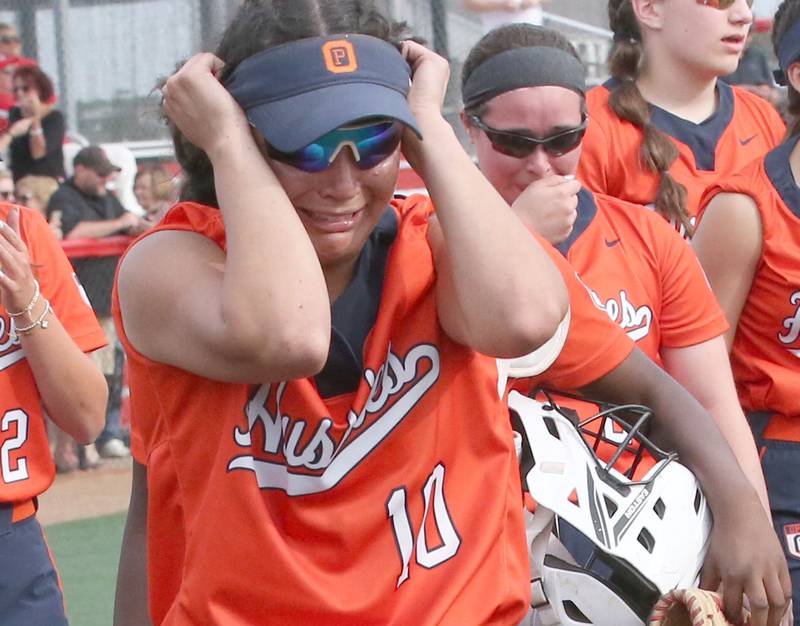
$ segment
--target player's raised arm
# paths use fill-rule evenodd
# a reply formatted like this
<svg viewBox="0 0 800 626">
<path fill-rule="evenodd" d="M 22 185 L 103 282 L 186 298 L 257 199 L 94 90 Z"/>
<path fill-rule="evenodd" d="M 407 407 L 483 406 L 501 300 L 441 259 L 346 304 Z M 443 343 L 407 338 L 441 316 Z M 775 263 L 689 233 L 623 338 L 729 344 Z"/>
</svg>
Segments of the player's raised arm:
<svg viewBox="0 0 800 626">
<path fill-rule="evenodd" d="M 433 199 L 441 229 L 432 224 L 431 240 L 436 258 L 440 297 L 438 305 L 442 324 L 453 338 L 492 356 L 513 357 L 531 352 L 552 336 L 567 311 L 566 290 L 556 268 L 501 197 L 479 172 L 459 143 L 454 132 L 440 114 L 449 71 L 445 60 L 417 43 L 405 42 L 405 54 L 414 72 L 409 102 L 420 124 L 424 141 L 406 131 L 403 149 L 411 164 L 422 176 Z"/>
<path fill-rule="evenodd" d="M 190 142 L 205 151 L 211 162 L 226 239 L 225 251 L 199 235 L 176 231 L 152 234 L 137 244 L 123 260 L 119 275 L 119 291 L 125 329 L 136 350 L 149 357 L 218 380 L 250 382 L 293 378 L 316 373 L 325 363 L 330 332 L 330 313 L 326 286 L 315 251 L 292 204 L 257 146 L 241 108 L 216 79 L 222 62 L 208 53 L 192 57 L 164 86 L 165 111 Z"/>
</svg>

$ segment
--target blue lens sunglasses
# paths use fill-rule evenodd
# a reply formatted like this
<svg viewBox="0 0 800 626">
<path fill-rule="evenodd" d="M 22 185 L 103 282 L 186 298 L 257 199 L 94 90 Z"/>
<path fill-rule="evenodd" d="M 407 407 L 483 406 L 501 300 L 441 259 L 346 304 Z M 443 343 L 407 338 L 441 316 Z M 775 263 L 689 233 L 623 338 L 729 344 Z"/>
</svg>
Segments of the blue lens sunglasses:
<svg viewBox="0 0 800 626">
<path fill-rule="evenodd" d="M 279 151 L 267 144 L 267 153 L 270 158 L 289 165 L 308 173 L 314 173 L 326 170 L 334 161 L 342 149 L 349 147 L 353 153 L 358 169 L 368 170 L 378 165 L 392 155 L 400 144 L 404 127 L 398 122 L 389 120 L 378 122 L 369 122 L 364 124 L 341 127 L 326 134 L 310 144 L 296 151 L 289 153 Z"/>
</svg>

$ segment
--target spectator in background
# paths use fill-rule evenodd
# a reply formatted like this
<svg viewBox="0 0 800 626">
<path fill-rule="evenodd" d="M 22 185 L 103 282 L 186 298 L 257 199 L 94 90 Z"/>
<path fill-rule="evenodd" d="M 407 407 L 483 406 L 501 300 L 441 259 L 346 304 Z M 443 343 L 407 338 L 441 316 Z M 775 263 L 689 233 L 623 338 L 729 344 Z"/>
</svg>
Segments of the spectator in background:
<svg viewBox="0 0 800 626">
<path fill-rule="evenodd" d="M 16 202 L 15 192 L 13 179 L 10 172 L 7 170 L 0 170 L 0 201 L 5 202 Z"/>
<path fill-rule="evenodd" d="M 479 14 L 482 20 L 484 33 L 504 24 L 523 22 L 539 25 L 543 24 L 543 10 L 541 6 L 543 0 L 463 0 L 464 8 Z"/>
<path fill-rule="evenodd" d="M 13 94 L 17 102 L 15 107 L 10 110 L 7 130 L 0 138 L 0 150 L 9 149 L 10 167 L 15 181 L 28 175 L 49 176 L 61 181 L 65 176 L 63 150 L 65 131 L 65 119 L 61 112 L 54 108 L 54 90 L 52 81 L 38 66 L 26 64 L 17 67 L 13 79 Z"/>
<path fill-rule="evenodd" d="M 0 53 L 6 57 L 20 57 L 22 54 L 22 46 L 21 39 L 13 26 L 7 23 L 0 23 Z"/>
<path fill-rule="evenodd" d="M 739 86 L 767 100 L 777 108 L 779 108 L 783 97 L 782 91 L 775 84 L 772 68 L 765 52 L 757 46 L 753 45 L 753 35 L 752 30 L 748 37 L 747 46 L 743 53 L 736 71 L 729 75 L 721 78 L 726 83 Z"/>
<path fill-rule="evenodd" d="M 13 77 L 15 70 L 15 59 L 4 58 L 0 60 L 0 132 L 4 132 L 8 127 L 8 118 L 11 110 L 14 106 L 16 102 L 13 93 Z"/>
<path fill-rule="evenodd" d="M 47 207 L 50 198 L 59 187 L 58 183 L 53 178 L 44 176 L 27 176 L 17 181 L 15 190 L 17 201 L 27 207 L 40 212 L 43 216 L 47 216 Z M 49 224 L 57 239 L 63 239 L 63 234 L 61 227 L 61 213 L 55 210 L 48 220 Z"/>
<path fill-rule="evenodd" d="M 17 68 L 26 65 L 36 65 L 35 60 L 22 57 L 7 57 L 3 58 L 0 54 L 0 133 L 4 132 L 8 126 L 8 120 L 11 109 L 15 106 L 16 102 L 13 92 L 13 77 Z M 55 103 L 55 93 L 53 95 L 47 103 Z"/>
<path fill-rule="evenodd" d="M 60 210 L 61 226 L 65 239 L 89 238 L 94 239 L 122 234 L 137 235 L 151 226 L 151 222 L 125 210 L 117 198 L 107 191 L 106 186 L 110 179 L 120 168 L 111 162 L 100 146 L 88 146 L 79 151 L 74 158 L 74 176 L 61 186 L 50 198 L 47 210 L 48 218 L 52 218 Z M 110 342 L 108 347 L 93 352 L 92 356 L 111 384 L 114 383 L 115 367 L 116 335 L 110 312 L 111 290 L 118 256 L 93 258 L 73 259 L 75 271 Z M 122 438 L 119 421 L 118 398 L 111 394 L 109 400 L 105 428 L 96 442 L 96 447 L 101 456 L 112 457 L 124 457 L 130 453 Z"/>
<path fill-rule="evenodd" d="M 161 165 L 140 169 L 135 178 L 133 191 L 139 204 L 142 208 L 146 217 L 152 221 L 156 222 L 160 220 L 172 204 L 174 194 L 173 190 L 172 177 Z"/>
</svg>

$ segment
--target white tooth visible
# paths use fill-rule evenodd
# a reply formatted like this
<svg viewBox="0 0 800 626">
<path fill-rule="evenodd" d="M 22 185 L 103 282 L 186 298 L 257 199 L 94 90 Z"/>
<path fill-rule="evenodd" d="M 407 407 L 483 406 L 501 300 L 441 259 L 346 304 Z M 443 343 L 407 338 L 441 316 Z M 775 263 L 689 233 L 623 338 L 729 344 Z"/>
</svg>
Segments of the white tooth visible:
<svg viewBox="0 0 800 626">
<path fill-rule="evenodd" d="M 357 212 L 335 216 L 330 216 L 309 211 L 312 218 L 316 220 L 329 222 L 348 221 L 353 220 Z"/>
</svg>

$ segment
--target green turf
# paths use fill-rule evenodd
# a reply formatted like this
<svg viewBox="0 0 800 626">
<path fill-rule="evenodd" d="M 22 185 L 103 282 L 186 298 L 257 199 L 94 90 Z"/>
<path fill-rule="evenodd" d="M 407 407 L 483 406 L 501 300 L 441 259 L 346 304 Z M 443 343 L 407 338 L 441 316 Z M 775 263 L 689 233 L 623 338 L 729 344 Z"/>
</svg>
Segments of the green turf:
<svg viewBox="0 0 800 626">
<path fill-rule="evenodd" d="M 50 546 L 54 553 L 65 591 L 70 626 L 111 626 L 118 558 L 125 518 L 125 513 L 115 515 L 49 526 L 45 530 Z"/>
</svg>

